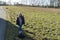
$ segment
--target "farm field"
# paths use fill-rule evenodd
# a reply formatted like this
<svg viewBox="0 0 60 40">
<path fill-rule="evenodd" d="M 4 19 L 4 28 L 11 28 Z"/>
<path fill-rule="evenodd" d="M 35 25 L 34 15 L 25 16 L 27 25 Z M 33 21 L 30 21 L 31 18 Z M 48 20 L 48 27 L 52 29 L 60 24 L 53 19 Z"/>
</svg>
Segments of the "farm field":
<svg viewBox="0 0 60 40">
<path fill-rule="evenodd" d="M 16 20 L 19 12 L 22 12 L 23 16 L 24 14 L 25 20 L 25 27 L 23 24 L 23 29 L 26 36 L 27 34 L 27 37 L 22 40 L 60 40 L 60 9 L 52 8 L 45 8 L 33 7 L 19 6 L 5 6 L 5 7 L 7 14 L 7 33 L 6 40 L 14 40 L 14 39 L 17 35 L 17 29 Z M 17 39 L 20 40 L 22 39 Z"/>
</svg>

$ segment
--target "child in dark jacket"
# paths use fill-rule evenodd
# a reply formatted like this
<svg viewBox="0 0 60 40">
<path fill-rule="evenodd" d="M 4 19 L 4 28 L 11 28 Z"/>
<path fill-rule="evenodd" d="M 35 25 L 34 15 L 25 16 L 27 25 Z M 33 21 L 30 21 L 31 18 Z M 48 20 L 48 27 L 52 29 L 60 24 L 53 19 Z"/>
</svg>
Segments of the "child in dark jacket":
<svg viewBox="0 0 60 40">
<path fill-rule="evenodd" d="M 20 13 L 18 17 L 17 18 L 16 23 L 19 27 L 18 28 L 18 33 L 19 37 L 23 37 L 22 32 L 22 25 L 25 24 L 24 16 Z"/>
</svg>

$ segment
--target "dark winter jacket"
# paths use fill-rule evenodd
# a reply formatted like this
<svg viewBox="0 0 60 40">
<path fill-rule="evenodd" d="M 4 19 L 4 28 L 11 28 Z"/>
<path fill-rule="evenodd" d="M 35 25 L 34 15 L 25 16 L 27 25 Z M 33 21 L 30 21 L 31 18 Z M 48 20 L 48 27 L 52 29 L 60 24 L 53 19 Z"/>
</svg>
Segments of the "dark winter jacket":
<svg viewBox="0 0 60 40">
<path fill-rule="evenodd" d="M 18 25 L 22 25 L 25 24 L 24 16 L 19 16 L 16 21 L 17 26 Z"/>
</svg>

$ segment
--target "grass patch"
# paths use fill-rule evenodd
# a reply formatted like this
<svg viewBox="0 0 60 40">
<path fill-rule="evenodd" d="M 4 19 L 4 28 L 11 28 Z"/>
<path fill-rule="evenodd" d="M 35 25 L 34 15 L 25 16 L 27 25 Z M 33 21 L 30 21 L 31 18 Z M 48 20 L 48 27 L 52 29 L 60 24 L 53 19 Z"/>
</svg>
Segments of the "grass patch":
<svg viewBox="0 0 60 40">
<path fill-rule="evenodd" d="M 10 24 L 8 23 L 8 26 L 7 27 L 8 27 L 8 32 L 7 32 L 7 40 L 13 40 L 13 37 L 15 37 L 16 36 L 16 32 L 17 32 L 16 19 L 17 18 L 18 14 L 19 11 L 22 11 L 25 18 L 25 23 L 26 23 L 26 26 L 23 26 L 23 30 L 26 30 L 26 34 L 33 38 L 31 38 L 36 40 L 60 40 L 60 11 L 57 11 L 60 10 L 60 9 L 53 9 L 52 8 L 50 9 L 50 8 L 24 7 L 24 6 L 6 6 L 5 8 L 6 8 L 6 11 L 8 16 L 8 21 L 10 22 Z M 26 40 L 25 38 L 24 40 Z M 15 34 L 13 35 L 13 34 Z M 15 35 L 15 36 L 14 35 Z"/>
</svg>

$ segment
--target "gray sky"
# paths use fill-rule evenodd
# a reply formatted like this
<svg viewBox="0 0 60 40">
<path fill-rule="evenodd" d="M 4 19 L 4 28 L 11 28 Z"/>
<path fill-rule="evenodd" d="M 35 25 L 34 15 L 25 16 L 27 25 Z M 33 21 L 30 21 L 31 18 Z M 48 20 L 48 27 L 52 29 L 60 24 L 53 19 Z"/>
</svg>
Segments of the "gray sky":
<svg viewBox="0 0 60 40">
<path fill-rule="evenodd" d="M 11 0 L 13 2 L 15 2 L 16 1 L 16 2 L 20 0 Z M 10 0 L 1 0 L 4 1 L 10 1 Z"/>
<path fill-rule="evenodd" d="M 5 2 L 11 1 L 12 5 L 14 2 L 19 2 L 21 0 L 0 0 L 3 1 L 7 1 Z"/>
<path fill-rule="evenodd" d="M 33 1 L 33 2 L 37 3 L 36 4 L 40 1 L 41 2 L 42 0 L 37 0 L 39 1 L 36 0 L 38 2 L 36 2 L 33 0 L 26 0 L 28 1 L 24 0 L 2 0 L 3 1 L 5 1 L 9 3 L 11 1 L 12 5 L 15 1 L 16 2 L 22 3 L 20 2 L 22 1 L 23 4 L 26 4 L 27 1 L 27 5 L 28 4 Z M 45 6 L 47 2 L 49 5 L 49 1 L 47 0 L 43 0 L 44 4 Z M 45 1 L 46 2 L 44 2 L 44 1 Z M 41 3 L 40 3 L 40 4 L 41 4 Z"/>
</svg>

